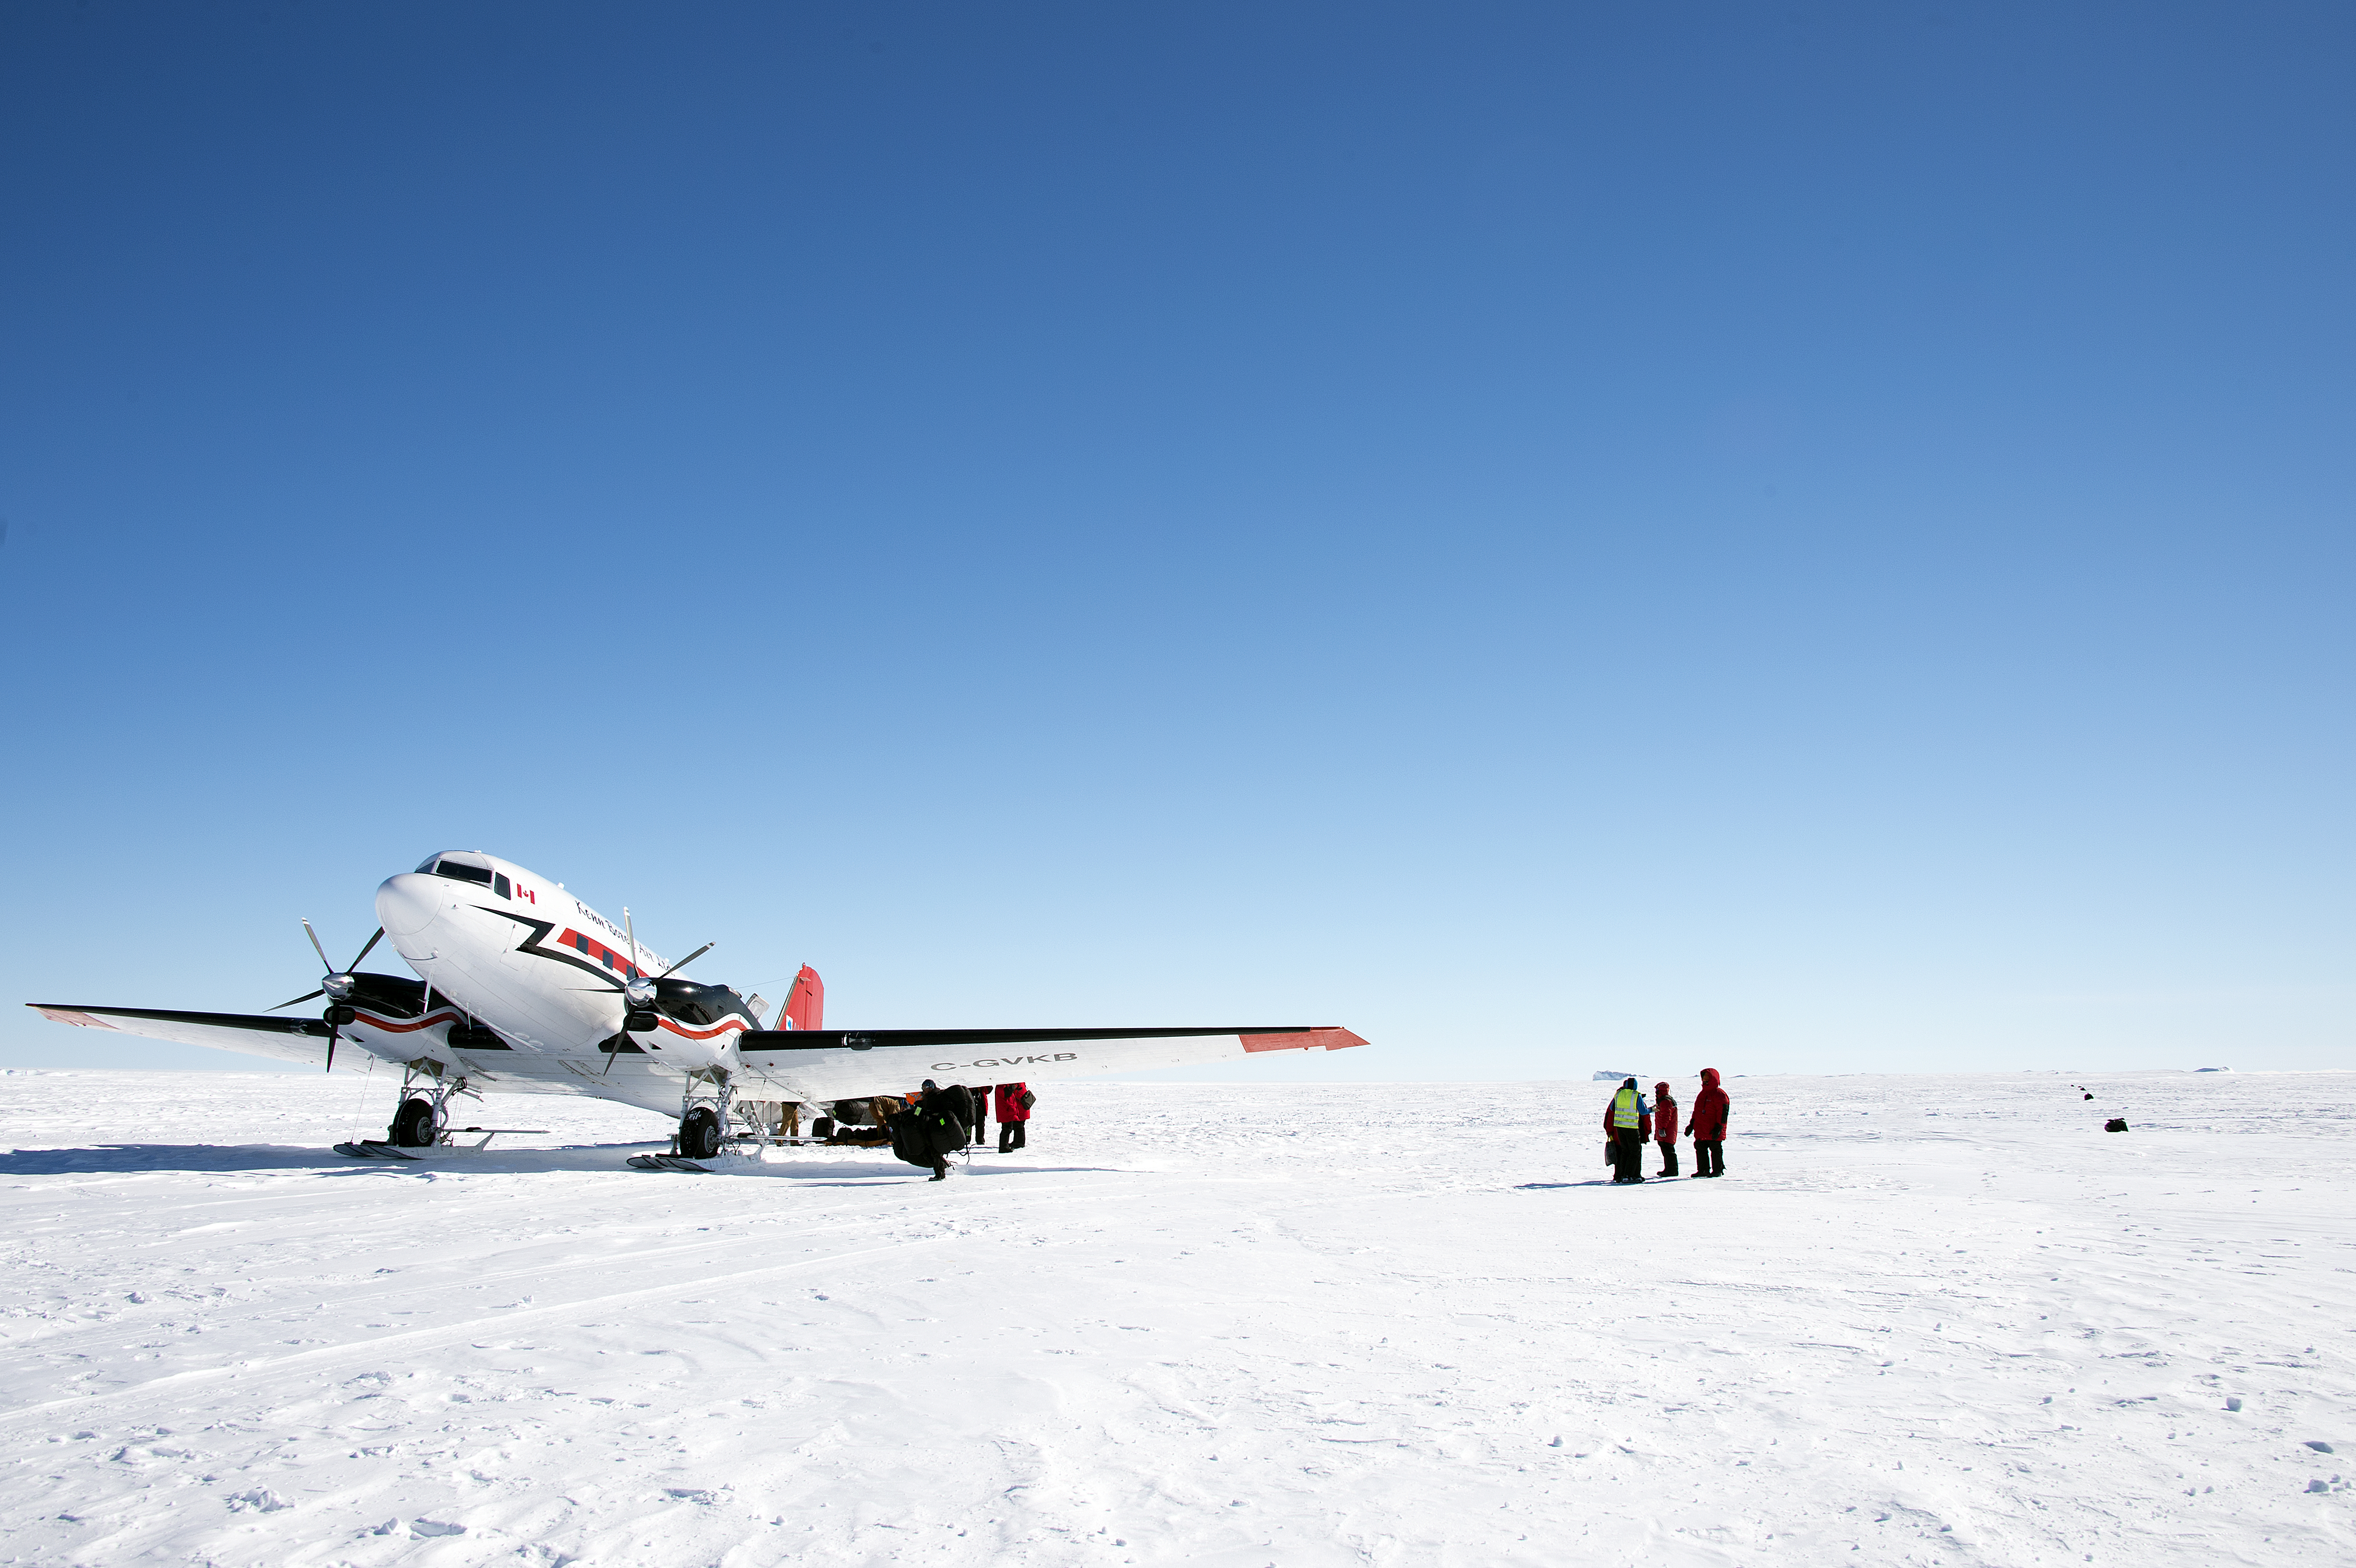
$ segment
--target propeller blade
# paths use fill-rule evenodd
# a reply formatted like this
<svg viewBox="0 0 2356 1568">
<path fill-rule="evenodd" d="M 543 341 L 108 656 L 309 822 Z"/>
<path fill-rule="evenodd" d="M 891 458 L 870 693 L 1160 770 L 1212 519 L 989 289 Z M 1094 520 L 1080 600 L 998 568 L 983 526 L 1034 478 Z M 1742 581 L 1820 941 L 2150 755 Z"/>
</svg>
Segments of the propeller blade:
<svg viewBox="0 0 2356 1568">
<path fill-rule="evenodd" d="M 664 978 L 682 968 L 716 946 L 716 940 L 704 944 L 674 964 L 657 978 Z"/>
<path fill-rule="evenodd" d="M 303 919 L 301 923 L 311 943 L 318 955 L 325 973 L 331 974 L 336 973 L 331 963 L 326 958 L 324 951 L 316 933 L 307 919 Z"/>
<path fill-rule="evenodd" d="M 380 927 L 348 967 L 346 972 L 357 970 L 359 965 L 373 948 L 385 933 L 383 928 Z"/>
<path fill-rule="evenodd" d="M 339 1027 L 331 1021 L 329 1040 L 327 1055 L 326 1071 L 331 1073 L 336 1047 L 339 1040 Z"/>
<path fill-rule="evenodd" d="M 638 956 L 635 942 L 634 930 L 630 910 L 625 905 L 626 934 L 630 949 L 630 979 L 636 979 L 639 973 Z"/>
<path fill-rule="evenodd" d="M 276 1005 L 268 1010 L 276 1010 L 322 997 L 326 994 L 323 988 Z"/>
</svg>

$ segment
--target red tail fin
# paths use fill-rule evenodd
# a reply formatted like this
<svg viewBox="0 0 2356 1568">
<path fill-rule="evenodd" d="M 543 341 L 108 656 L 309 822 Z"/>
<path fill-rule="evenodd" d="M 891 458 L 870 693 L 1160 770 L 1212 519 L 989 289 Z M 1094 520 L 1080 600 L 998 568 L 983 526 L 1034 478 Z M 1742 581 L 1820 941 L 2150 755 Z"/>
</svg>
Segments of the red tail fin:
<svg viewBox="0 0 2356 1568">
<path fill-rule="evenodd" d="M 795 978 L 782 1008 L 779 1028 L 792 1029 L 822 1029 L 824 986 L 818 973 L 806 964 Z"/>
</svg>

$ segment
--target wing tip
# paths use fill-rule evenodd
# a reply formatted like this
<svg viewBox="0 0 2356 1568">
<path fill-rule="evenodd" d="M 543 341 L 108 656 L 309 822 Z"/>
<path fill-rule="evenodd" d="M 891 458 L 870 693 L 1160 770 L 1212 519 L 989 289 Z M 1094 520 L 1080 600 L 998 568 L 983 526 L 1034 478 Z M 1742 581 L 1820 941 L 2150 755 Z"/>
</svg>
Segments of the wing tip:
<svg viewBox="0 0 2356 1568">
<path fill-rule="evenodd" d="M 117 1027 L 87 1010 L 59 1005 L 49 1004 L 26 1003 L 48 1020 L 79 1027 L 92 1027 L 111 1029 Z"/>
<path fill-rule="evenodd" d="M 1291 1033 L 1249 1034 L 1238 1036 L 1247 1052 L 1297 1049 L 1321 1048 L 1331 1051 L 1366 1045 L 1367 1041 L 1348 1029 L 1337 1026 L 1326 1026 Z"/>
</svg>

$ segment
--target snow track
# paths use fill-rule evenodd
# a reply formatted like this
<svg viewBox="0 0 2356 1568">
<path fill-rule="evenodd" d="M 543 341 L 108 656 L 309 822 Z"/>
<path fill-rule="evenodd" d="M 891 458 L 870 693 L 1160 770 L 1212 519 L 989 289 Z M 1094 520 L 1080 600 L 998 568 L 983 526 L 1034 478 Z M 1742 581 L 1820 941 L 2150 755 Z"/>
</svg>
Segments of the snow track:
<svg viewBox="0 0 2356 1568">
<path fill-rule="evenodd" d="M 2356 1074 L 2105 1078 L 2089 1104 L 2051 1075 L 1739 1081 L 1726 1181 L 1601 1185 L 1601 1087 L 1058 1086 L 1023 1155 L 984 1154 L 944 1185 L 867 1151 L 804 1149 L 691 1181 L 621 1168 L 659 1121 L 591 1102 L 536 1102 L 543 1146 L 361 1165 L 325 1152 L 354 1122 L 348 1083 L 234 1074 L 16 1073 L 0 1079 L 0 1179 L 11 1290 L 0 1318 L 0 1559 L 50 1563 L 589 1563 L 1294 1564 L 2334 1563 L 2349 1560 L 2356 1268 L 2347 1221 L 2356 1191 Z"/>
</svg>

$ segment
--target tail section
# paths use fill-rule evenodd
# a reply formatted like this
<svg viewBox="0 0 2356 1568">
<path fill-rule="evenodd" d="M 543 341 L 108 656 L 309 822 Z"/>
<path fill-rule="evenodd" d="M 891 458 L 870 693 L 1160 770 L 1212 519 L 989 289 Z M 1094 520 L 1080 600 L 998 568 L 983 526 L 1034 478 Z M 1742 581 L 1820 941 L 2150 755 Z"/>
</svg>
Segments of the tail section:
<svg viewBox="0 0 2356 1568">
<path fill-rule="evenodd" d="M 813 967 L 804 965 L 795 978 L 784 1004 L 777 1029 L 798 1030 L 822 1029 L 824 985 Z"/>
</svg>

